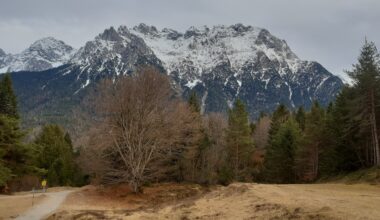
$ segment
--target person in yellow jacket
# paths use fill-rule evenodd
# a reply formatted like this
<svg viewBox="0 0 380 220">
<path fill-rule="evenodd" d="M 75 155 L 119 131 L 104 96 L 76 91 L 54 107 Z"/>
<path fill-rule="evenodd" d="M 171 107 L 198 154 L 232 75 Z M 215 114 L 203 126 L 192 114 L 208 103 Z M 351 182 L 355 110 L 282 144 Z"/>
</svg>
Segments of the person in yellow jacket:
<svg viewBox="0 0 380 220">
<path fill-rule="evenodd" d="M 43 192 L 46 192 L 47 180 L 45 179 L 44 178 L 41 182 L 41 187 L 42 185 Z"/>
</svg>

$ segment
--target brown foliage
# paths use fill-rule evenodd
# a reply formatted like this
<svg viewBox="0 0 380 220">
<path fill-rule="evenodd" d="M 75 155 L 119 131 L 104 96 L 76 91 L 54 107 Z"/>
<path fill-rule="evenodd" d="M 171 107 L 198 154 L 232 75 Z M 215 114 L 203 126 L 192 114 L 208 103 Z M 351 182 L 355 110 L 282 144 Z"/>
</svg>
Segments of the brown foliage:
<svg viewBox="0 0 380 220">
<path fill-rule="evenodd" d="M 167 172 L 168 161 L 180 142 L 186 141 L 186 134 L 192 129 L 194 117 L 187 105 L 175 99 L 167 77 L 153 69 L 143 69 L 134 77 L 124 76 L 114 80 L 105 80 L 99 85 L 95 102 L 96 115 L 100 117 L 92 129 L 90 143 L 91 148 L 86 149 L 88 157 L 86 162 L 88 169 L 93 170 L 96 175 L 102 183 L 114 184 L 127 181 L 135 192 L 139 191 L 142 183 L 160 178 L 163 173 Z"/>
<path fill-rule="evenodd" d="M 209 146 L 205 149 L 204 149 L 199 159 L 201 164 L 200 169 L 199 181 L 203 183 L 214 184 L 218 182 L 218 173 L 225 163 L 227 158 L 226 143 L 226 137 L 227 121 L 224 115 L 217 113 L 211 113 L 203 120 L 203 124 L 205 132 L 208 137 L 209 141 Z"/>
</svg>

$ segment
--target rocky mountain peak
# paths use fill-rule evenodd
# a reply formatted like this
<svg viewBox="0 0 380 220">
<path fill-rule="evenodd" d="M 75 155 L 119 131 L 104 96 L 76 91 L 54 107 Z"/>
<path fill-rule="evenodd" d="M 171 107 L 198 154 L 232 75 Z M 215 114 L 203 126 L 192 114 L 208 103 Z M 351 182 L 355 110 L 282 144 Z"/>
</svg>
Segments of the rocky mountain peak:
<svg viewBox="0 0 380 220">
<path fill-rule="evenodd" d="M 156 27 L 154 26 L 150 26 L 143 23 L 140 23 L 140 24 L 134 27 L 133 26 L 133 30 L 137 31 L 143 34 L 150 35 L 157 35 L 158 33 L 158 31 Z"/>
<path fill-rule="evenodd" d="M 101 39 L 108 41 L 121 41 L 122 39 L 122 38 L 119 34 L 114 28 L 114 27 L 111 26 L 110 28 L 103 30 L 105 31 L 98 36 Z"/>
<path fill-rule="evenodd" d="M 132 74 L 135 70 L 145 66 L 153 66 L 166 73 L 171 78 L 173 86 L 179 94 L 186 98 L 191 92 L 195 91 L 202 101 L 202 111 L 209 112 L 226 111 L 238 97 L 245 102 L 252 118 L 257 116 L 260 111 L 272 112 L 280 102 L 292 109 L 301 106 L 310 107 L 314 99 L 318 100 L 322 105 L 326 105 L 335 98 L 343 84 L 341 80 L 329 72 L 321 65 L 315 62 L 303 61 L 296 56 L 284 40 L 278 38 L 265 29 L 240 24 L 226 25 L 191 27 L 183 33 L 167 28 L 160 30 L 154 27 L 142 23 L 132 28 L 121 26 L 116 29 L 112 27 L 105 30 L 94 39 L 89 41 L 68 60 L 54 59 L 63 63 L 73 64 L 62 68 L 62 78 L 73 77 L 75 82 L 71 82 L 72 88 L 72 93 L 76 94 L 101 78 L 108 77 L 116 78 L 122 74 Z M 54 39 L 47 38 L 35 43 L 21 56 L 14 58 L 18 63 L 26 64 L 20 68 L 36 70 L 43 68 L 48 69 L 55 65 L 47 58 L 55 55 L 44 56 L 44 53 L 54 47 L 62 48 Z M 61 48 L 57 51 L 66 51 Z"/>
<path fill-rule="evenodd" d="M 6 55 L 6 54 L 0 47 L 0 57 L 5 57 Z"/>
<path fill-rule="evenodd" d="M 244 24 L 238 23 L 234 25 L 229 26 L 231 27 L 230 28 L 237 32 L 244 33 L 242 32 L 252 31 L 253 29 L 253 27 L 249 25 L 247 26 L 242 25 Z"/>
<path fill-rule="evenodd" d="M 56 39 L 52 37 L 46 37 L 36 41 L 30 45 L 27 49 L 18 54 L 7 54 L 0 65 L 0 73 L 4 72 L 25 71 L 41 71 L 45 70 L 65 64 L 71 57 L 74 53 L 75 49 L 62 41 Z"/>
<path fill-rule="evenodd" d="M 67 49 L 68 50 L 72 50 L 73 48 L 62 41 L 60 40 L 58 40 L 53 37 L 46 37 L 38 40 L 31 44 L 29 48 L 32 49 L 40 49 L 44 50 L 55 49 L 62 47 Z"/>
<path fill-rule="evenodd" d="M 57 60 L 61 60 L 63 61 L 68 59 L 68 56 L 74 52 L 74 49 L 70 46 L 66 44 L 62 41 L 56 39 L 52 37 L 47 37 L 38 40 L 31 44 L 31 46 L 22 52 L 22 55 L 27 56 L 39 56 L 44 59 L 51 62 L 55 62 Z"/>
</svg>

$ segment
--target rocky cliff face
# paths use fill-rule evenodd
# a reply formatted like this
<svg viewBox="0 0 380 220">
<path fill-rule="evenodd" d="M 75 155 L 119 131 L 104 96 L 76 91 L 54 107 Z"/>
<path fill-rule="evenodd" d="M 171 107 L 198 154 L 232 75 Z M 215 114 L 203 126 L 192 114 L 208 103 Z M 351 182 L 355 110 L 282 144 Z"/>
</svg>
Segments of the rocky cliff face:
<svg viewBox="0 0 380 220">
<path fill-rule="evenodd" d="M 304 61 L 298 58 L 291 50 L 284 40 L 281 40 L 270 34 L 267 30 L 239 24 L 228 26 L 203 27 L 199 28 L 192 27 L 184 33 L 169 29 L 158 30 L 153 26 L 142 24 L 129 29 L 123 25 L 116 30 L 112 28 L 106 30 L 92 41 L 88 42 L 85 47 L 81 48 L 70 62 L 80 66 L 81 73 L 86 75 L 87 79 L 83 85 L 86 86 L 93 79 L 107 75 L 112 76 L 131 73 L 138 67 L 144 65 L 151 65 L 156 66 L 165 72 L 172 78 L 175 85 L 183 96 L 187 97 L 192 90 L 196 91 L 202 103 L 202 110 L 206 112 L 217 111 L 224 111 L 232 105 L 237 98 L 242 99 L 247 105 L 252 117 L 257 115 L 261 111 L 271 111 L 280 103 L 284 103 L 290 108 L 295 108 L 301 106 L 309 107 L 315 99 L 325 106 L 335 98 L 342 85 L 342 81 L 316 62 Z"/>
<path fill-rule="evenodd" d="M 317 62 L 305 61 L 300 59 L 291 50 L 285 41 L 277 38 L 264 29 L 238 24 L 230 26 L 192 27 L 183 33 L 170 29 L 159 30 L 153 26 L 141 24 L 132 28 L 121 26 L 116 29 L 112 27 L 107 29 L 74 53 L 75 49 L 58 44 L 59 50 L 51 49 L 52 53 L 38 53 L 32 51 L 45 51 L 46 47 L 35 45 L 29 54 L 39 54 L 31 57 L 57 57 L 53 59 L 43 58 L 47 60 L 60 60 L 65 65 L 55 69 L 49 69 L 42 73 L 47 77 L 41 77 L 35 93 L 47 94 L 64 94 L 65 100 L 73 100 L 86 93 L 87 87 L 93 86 L 99 79 L 106 77 L 116 78 L 120 75 L 131 75 L 139 68 L 145 66 L 153 66 L 157 68 L 163 73 L 170 76 L 173 86 L 179 94 L 186 98 L 193 90 L 197 93 L 201 103 L 203 112 L 226 111 L 238 98 L 246 103 L 251 117 L 256 117 L 260 111 L 270 112 L 274 110 L 278 104 L 283 103 L 292 109 L 302 106 L 309 107 L 314 100 L 319 101 L 322 105 L 326 105 L 333 100 L 343 85 L 342 81 Z M 0 53 L 0 66 L 2 58 L 4 53 Z M 24 71 L 18 78 L 28 73 Z M 54 95 L 44 100 L 54 99 Z M 18 84 L 22 92 L 22 85 Z M 60 53 L 55 51 L 65 51 Z"/>
</svg>

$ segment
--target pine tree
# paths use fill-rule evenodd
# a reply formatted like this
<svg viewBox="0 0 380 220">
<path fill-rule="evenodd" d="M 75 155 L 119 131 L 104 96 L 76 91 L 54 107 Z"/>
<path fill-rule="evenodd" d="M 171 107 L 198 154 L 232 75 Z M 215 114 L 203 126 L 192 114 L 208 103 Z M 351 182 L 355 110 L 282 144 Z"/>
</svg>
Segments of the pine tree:
<svg viewBox="0 0 380 220">
<path fill-rule="evenodd" d="M 179 167 L 178 174 L 176 178 L 178 180 L 183 180 L 191 182 L 198 182 L 200 173 L 203 165 L 201 160 L 203 151 L 207 146 L 207 136 L 204 131 L 202 127 L 202 120 L 200 111 L 200 107 L 196 93 L 192 92 L 189 98 L 188 103 L 193 120 L 190 123 L 193 125 L 191 130 L 187 131 L 186 138 L 187 142 L 182 144 L 182 150 L 178 153 L 179 159 Z"/>
<path fill-rule="evenodd" d="M 14 118 L 9 117 L 5 115 L 0 115 L 0 165 L 1 167 L 0 176 L 8 180 L 11 177 L 7 175 L 11 175 L 16 177 L 29 172 L 31 168 L 29 166 L 28 162 L 30 157 L 29 152 L 27 146 L 22 143 L 25 133 L 21 131 L 18 120 Z"/>
<path fill-rule="evenodd" d="M 47 175 L 48 181 L 50 185 L 75 185 L 74 179 L 76 168 L 74 161 L 73 149 L 70 136 L 66 132 L 66 135 L 63 131 L 59 126 L 55 125 L 46 125 L 38 136 L 34 142 L 35 144 L 35 150 L 37 153 L 37 163 L 38 167 L 42 168 L 47 170 Z"/>
<path fill-rule="evenodd" d="M 296 161 L 297 165 L 297 172 L 302 180 L 311 181 L 316 179 L 319 173 L 319 157 L 322 146 L 323 146 L 325 122 L 325 113 L 323 109 L 319 106 L 318 102 L 314 102 L 310 112 L 306 116 L 306 120 L 304 132 L 304 142 L 300 148 L 298 149 Z"/>
<path fill-rule="evenodd" d="M 264 165 L 265 168 L 264 173 L 265 178 L 268 182 L 283 183 L 294 183 L 297 179 L 297 175 L 295 165 L 296 153 L 303 141 L 301 131 L 297 123 L 293 119 L 289 119 L 284 123 L 280 125 L 276 133 L 272 137 L 271 143 L 267 148 Z"/>
<path fill-rule="evenodd" d="M 241 100 L 237 100 L 233 109 L 230 110 L 228 116 L 229 116 L 228 120 L 227 141 L 230 170 L 232 171 L 234 180 L 238 181 L 238 180 L 242 181 L 249 177 L 249 172 L 248 168 L 249 158 L 252 152 L 254 147 L 253 142 L 251 135 L 251 130 L 248 117 L 248 113 L 246 110 L 244 105 Z"/>
<path fill-rule="evenodd" d="M 375 44 L 366 40 L 362 48 L 361 53 L 358 59 L 358 63 L 353 66 L 353 70 L 348 72 L 354 83 L 354 88 L 356 92 L 356 96 L 352 107 L 355 113 L 355 117 L 360 120 L 360 128 L 359 132 L 364 135 L 362 139 L 369 140 L 367 151 L 369 158 L 369 164 L 380 166 L 380 154 L 378 130 L 377 131 L 378 122 L 377 120 L 378 116 L 377 114 L 379 107 L 378 101 L 380 97 L 379 91 L 380 85 L 379 78 L 380 80 L 380 71 L 378 63 L 379 57 Z"/>
<path fill-rule="evenodd" d="M 356 101 L 355 100 L 356 93 L 354 88 L 350 87 L 344 87 L 335 102 L 334 108 L 332 112 L 332 121 L 330 125 L 334 133 L 332 142 L 335 144 L 334 151 L 338 153 L 337 157 L 330 155 L 330 160 L 336 159 L 336 171 L 353 171 L 362 167 L 366 166 L 366 153 L 363 154 L 362 145 L 366 148 L 366 144 L 362 144 L 362 142 L 367 142 L 368 138 L 364 138 L 360 132 L 360 119 L 356 115 L 356 111 L 353 111 L 353 106 Z"/>
<path fill-rule="evenodd" d="M 336 105 L 330 103 L 326 111 L 325 117 L 325 121 L 322 133 L 323 139 L 321 145 L 319 160 L 319 175 L 322 177 L 331 176 L 337 174 L 338 170 L 337 169 L 340 157 L 343 156 L 337 151 L 337 147 L 339 138 L 339 135 L 338 126 L 334 117 L 334 113 L 336 110 Z"/>
<path fill-rule="evenodd" d="M 305 130 L 305 125 L 306 121 L 305 123 L 306 118 L 305 113 L 303 106 L 300 106 L 297 111 L 295 115 L 295 119 L 298 123 L 302 131 Z"/>
<path fill-rule="evenodd" d="M 288 120 L 290 116 L 290 113 L 286 106 L 282 104 L 281 103 L 273 113 L 272 116 L 271 128 L 269 132 L 270 137 L 271 136 L 275 135 L 280 126 Z"/>
<path fill-rule="evenodd" d="M 12 82 L 11 78 L 9 74 L 6 74 L 2 79 L 0 82 L 0 114 L 2 114 L 15 118 L 19 118 L 18 112 L 17 109 L 17 102 L 16 97 L 13 90 Z"/>
<path fill-rule="evenodd" d="M 195 92 L 193 91 L 190 96 L 188 102 L 189 105 L 194 112 L 196 112 L 200 113 L 201 111 L 200 105 L 198 99 L 198 98 Z"/>
</svg>

